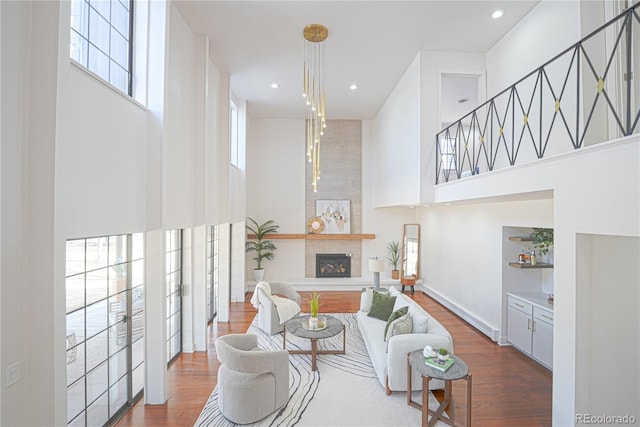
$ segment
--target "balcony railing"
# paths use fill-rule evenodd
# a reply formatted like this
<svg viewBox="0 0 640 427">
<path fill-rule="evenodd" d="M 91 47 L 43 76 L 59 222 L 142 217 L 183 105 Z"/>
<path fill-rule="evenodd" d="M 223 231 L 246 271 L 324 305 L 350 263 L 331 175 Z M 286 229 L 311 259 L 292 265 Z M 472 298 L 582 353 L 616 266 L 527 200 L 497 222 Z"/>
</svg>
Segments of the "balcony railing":
<svg viewBox="0 0 640 427">
<path fill-rule="evenodd" d="M 550 60 L 457 121 L 445 128 L 436 135 L 436 184 L 442 183 L 527 162 L 640 132 L 640 4 L 637 4 Z"/>
</svg>

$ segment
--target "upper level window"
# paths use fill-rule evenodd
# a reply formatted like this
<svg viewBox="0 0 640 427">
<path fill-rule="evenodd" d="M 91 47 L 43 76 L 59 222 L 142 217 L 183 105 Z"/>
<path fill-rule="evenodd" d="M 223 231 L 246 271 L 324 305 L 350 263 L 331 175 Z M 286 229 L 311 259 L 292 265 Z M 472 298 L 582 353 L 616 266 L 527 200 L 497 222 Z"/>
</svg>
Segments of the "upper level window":
<svg viewBox="0 0 640 427">
<path fill-rule="evenodd" d="M 444 138 L 440 140 L 440 148 L 442 169 L 452 170 L 456 170 L 457 166 L 456 159 L 456 138 Z"/>
<path fill-rule="evenodd" d="M 230 101 L 230 164 L 239 167 L 239 147 L 238 108 L 234 102 Z"/>
<path fill-rule="evenodd" d="M 124 93 L 132 96 L 132 75 L 131 70 L 133 15 L 133 0 L 72 0 L 71 11 L 70 57 Z"/>
</svg>

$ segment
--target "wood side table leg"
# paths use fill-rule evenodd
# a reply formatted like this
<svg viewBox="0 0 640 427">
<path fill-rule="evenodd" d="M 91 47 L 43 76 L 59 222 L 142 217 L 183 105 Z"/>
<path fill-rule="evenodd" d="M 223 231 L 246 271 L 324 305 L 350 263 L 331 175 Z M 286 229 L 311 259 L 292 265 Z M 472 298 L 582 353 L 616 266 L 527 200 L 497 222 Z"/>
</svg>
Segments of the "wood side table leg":
<svg viewBox="0 0 640 427">
<path fill-rule="evenodd" d="M 283 328 L 283 350 L 286 350 L 286 328 L 287 327 Z"/>
<path fill-rule="evenodd" d="M 467 427 L 471 427 L 471 406 L 472 400 L 471 402 L 472 392 L 472 378 L 471 374 L 468 374 L 467 379 L 467 421 L 466 423 Z"/>
<path fill-rule="evenodd" d="M 427 375 L 422 375 L 422 416 L 422 427 L 429 427 L 428 419 L 429 409 L 429 387 L 430 377 L 426 376 Z"/>
<path fill-rule="evenodd" d="M 311 346 L 312 366 L 312 371 L 316 371 L 317 369 L 316 365 L 317 349 L 317 339 L 311 339 Z"/>
<path fill-rule="evenodd" d="M 412 384 L 412 368 L 410 362 L 410 357 L 411 353 L 408 353 L 407 356 L 407 403 L 410 407 L 411 405 L 411 400 L 412 394 L 411 396 Z"/>
</svg>

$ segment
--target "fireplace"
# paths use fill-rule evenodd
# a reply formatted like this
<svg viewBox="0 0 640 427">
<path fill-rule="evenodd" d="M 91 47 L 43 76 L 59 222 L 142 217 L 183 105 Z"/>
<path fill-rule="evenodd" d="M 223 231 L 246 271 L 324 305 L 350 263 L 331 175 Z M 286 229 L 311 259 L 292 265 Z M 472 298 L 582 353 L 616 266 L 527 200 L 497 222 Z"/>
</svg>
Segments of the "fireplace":
<svg viewBox="0 0 640 427">
<path fill-rule="evenodd" d="M 316 278 L 347 278 L 351 277 L 351 258 L 350 254 L 316 254 Z"/>
</svg>

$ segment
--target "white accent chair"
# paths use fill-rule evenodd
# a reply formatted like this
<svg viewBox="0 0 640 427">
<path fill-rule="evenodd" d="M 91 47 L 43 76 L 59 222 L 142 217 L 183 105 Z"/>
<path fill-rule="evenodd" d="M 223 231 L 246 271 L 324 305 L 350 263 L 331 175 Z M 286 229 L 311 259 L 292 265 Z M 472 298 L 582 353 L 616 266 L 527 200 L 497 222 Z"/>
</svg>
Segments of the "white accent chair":
<svg viewBox="0 0 640 427">
<path fill-rule="evenodd" d="M 248 424 L 261 420 L 287 404 L 289 397 L 289 354 L 286 350 L 276 351 L 264 351 L 258 347 L 257 336 L 253 334 L 232 334 L 219 337 L 215 343 L 217 357 L 221 364 L 218 373 L 218 405 L 223 416 L 232 422 L 239 424 Z"/>
<path fill-rule="evenodd" d="M 290 286 L 286 283 L 280 282 L 269 282 L 271 293 L 269 296 L 264 288 L 257 286 L 255 291 L 257 300 L 258 318 L 258 327 L 268 334 L 273 335 L 283 331 L 283 324 L 288 320 L 300 312 L 301 295 Z M 288 318 L 282 320 L 275 300 L 279 294 L 296 303 L 298 309 L 288 310 Z"/>
</svg>

